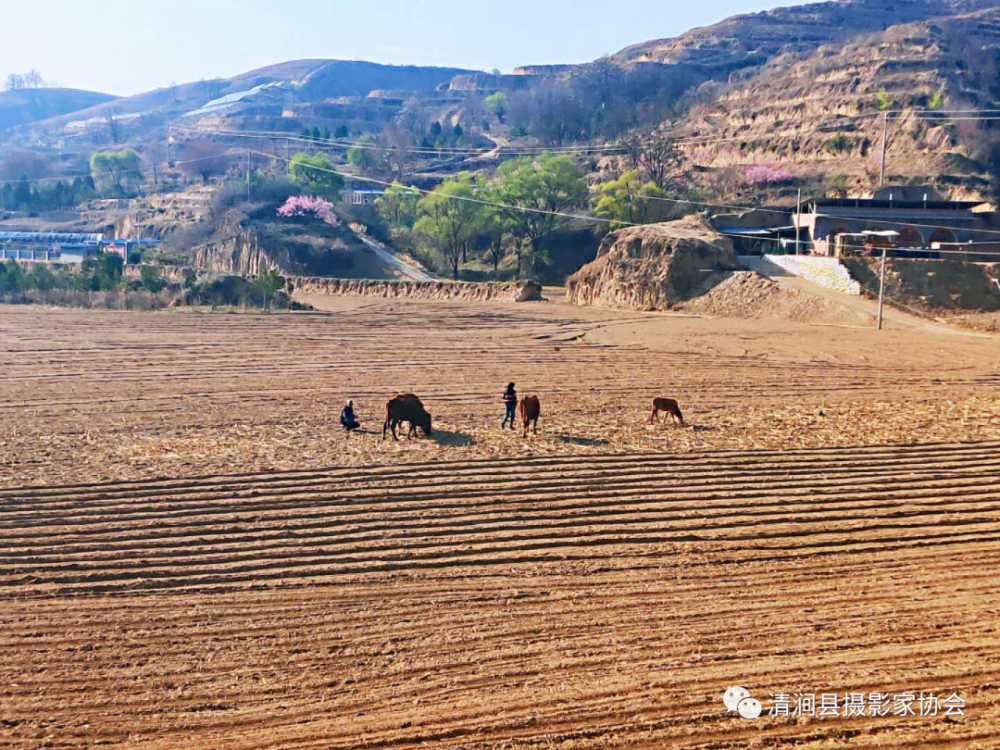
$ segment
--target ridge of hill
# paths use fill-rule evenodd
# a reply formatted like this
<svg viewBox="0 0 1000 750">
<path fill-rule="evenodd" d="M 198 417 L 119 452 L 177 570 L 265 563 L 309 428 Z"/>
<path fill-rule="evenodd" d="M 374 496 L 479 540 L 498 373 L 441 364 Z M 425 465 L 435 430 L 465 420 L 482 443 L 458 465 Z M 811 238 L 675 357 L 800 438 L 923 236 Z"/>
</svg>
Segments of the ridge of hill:
<svg viewBox="0 0 1000 750">
<path fill-rule="evenodd" d="M 97 92 L 66 88 L 34 88 L 11 91 L 0 92 L 0 130 L 21 126 L 91 107 L 115 100 L 114 96 Z"/>
<path fill-rule="evenodd" d="M 457 76 L 477 73 L 468 69 L 405 65 L 387 65 L 362 61 L 304 59 L 275 64 L 226 78 L 197 81 L 159 89 L 82 108 L 53 117 L 42 124 L 51 128 L 61 128 L 74 123 L 103 118 L 113 110 L 120 116 L 143 115 L 173 119 L 200 112 L 210 105 L 217 105 L 214 111 L 273 110 L 272 114 L 280 116 L 285 107 L 306 104 L 317 104 L 343 97 L 366 97 L 381 90 L 428 94 L 447 84 Z"/>
<path fill-rule="evenodd" d="M 812 51 L 825 44 L 851 39 L 857 35 L 884 31 L 891 26 L 978 11 L 996 6 L 989 0 L 899 0 L 890 3 L 883 0 L 835 0 L 733 16 L 713 25 L 694 29 L 678 37 L 654 40 L 629 46 L 612 57 L 617 63 L 655 62 L 665 64 L 683 64 L 733 68 L 759 64 L 779 54 Z"/>
</svg>

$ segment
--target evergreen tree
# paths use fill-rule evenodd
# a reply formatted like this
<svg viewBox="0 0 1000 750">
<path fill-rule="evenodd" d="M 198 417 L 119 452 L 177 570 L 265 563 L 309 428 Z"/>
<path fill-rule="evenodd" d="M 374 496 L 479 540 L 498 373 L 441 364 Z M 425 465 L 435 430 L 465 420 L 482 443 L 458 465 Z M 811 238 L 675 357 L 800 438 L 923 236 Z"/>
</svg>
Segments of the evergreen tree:
<svg viewBox="0 0 1000 750">
<path fill-rule="evenodd" d="M 13 200 L 16 208 L 20 210 L 26 210 L 30 203 L 31 199 L 31 190 L 26 176 L 22 176 L 14 189 L 13 196 Z"/>
</svg>

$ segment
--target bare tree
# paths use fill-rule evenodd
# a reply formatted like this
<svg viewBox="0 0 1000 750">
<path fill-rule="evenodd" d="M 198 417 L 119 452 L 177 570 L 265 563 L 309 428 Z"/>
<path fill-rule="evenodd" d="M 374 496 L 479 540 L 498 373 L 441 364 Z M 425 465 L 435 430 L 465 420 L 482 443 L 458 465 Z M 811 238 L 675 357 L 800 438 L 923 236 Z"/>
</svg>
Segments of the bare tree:
<svg viewBox="0 0 1000 750">
<path fill-rule="evenodd" d="M 104 117 L 104 122 L 108 132 L 111 142 L 116 145 L 122 142 L 123 136 L 123 128 L 119 109 L 115 107 L 105 110 Z"/>
<path fill-rule="evenodd" d="M 637 169 L 650 181 L 661 189 L 668 189 L 672 175 L 679 169 L 681 162 L 680 154 L 675 147 L 672 139 L 660 133 L 652 132 L 645 134 L 633 134 L 621 140 L 626 150 L 626 157 L 632 169 Z"/>
<path fill-rule="evenodd" d="M 560 147 L 580 134 L 584 126 L 584 113 L 579 100 L 574 91 L 567 85 L 556 83 L 542 85 L 537 91 L 537 119 L 532 123 L 531 131 L 552 147 Z"/>
<path fill-rule="evenodd" d="M 414 156 L 412 151 L 416 141 L 410 130 L 398 123 L 386 127 L 382 134 L 382 141 L 386 144 L 385 161 L 392 178 L 401 182 L 406 180 L 411 168 Z"/>
<path fill-rule="evenodd" d="M 4 84 L 4 91 L 15 91 L 41 88 L 45 86 L 45 81 L 36 69 L 33 69 L 28 72 L 23 74 L 10 74 Z"/>
<path fill-rule="evenodd" d="M 84 129 L 86 136 L 94 145 L 102 145 L 107 142 L 107 133 L 103 122 L 99 119 L 95 118 L 87 121 L 85 124 Z"/>
<path fill-rule="evenodd" d="M 25 177 L 32 181 L 44 178 L 51 174 L 51 163 L 49 158 L 38 153 L 28 152 L 15 152 L 6 157 L 0 165 L 0 178 L 7 182 L 13 182 Z"/>
<path fill-rule="evenodd" d="M 144 164 L 148 169 L 153 181 L 154 185 L 158 187 L 162 179 L 161 169 L 162 165 L 166 160 L 167 154 L 166 144 L 157 140 L 150 143 L 145 149 L 142 154 Z"/>
<path fill-rule="evenodd" d="M 231 160 L 227 153 L 226 147 L 211 141 L 193 141 L 184 145 L 179 166 L 182 171 L 190 177 L 201 177 L 203 181 L 207 183 L 211 177 L 223 174 L 227 171 Z"/>
</svg>

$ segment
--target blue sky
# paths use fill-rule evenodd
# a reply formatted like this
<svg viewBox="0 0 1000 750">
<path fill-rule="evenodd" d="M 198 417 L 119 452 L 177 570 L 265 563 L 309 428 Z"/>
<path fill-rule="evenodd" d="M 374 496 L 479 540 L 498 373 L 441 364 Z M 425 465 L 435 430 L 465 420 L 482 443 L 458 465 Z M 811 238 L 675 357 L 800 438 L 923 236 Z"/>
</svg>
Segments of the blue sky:
<svg viewBox="0 0 1000 750">
<path fill-rule="evenodd" d="M 31 0 L 3 5 L 4 40 L 0 47 L 0 76 L 36 68 L 48 80 L 67 86 L 128 95 L 180 82 L 232 75 L 273 63 L 302 58 L 364 59 L 383 63 L 437 65 L 508 71 L 519 65 L 587 61 L 640 41 L 677 35 L 693 27 L 708 25 L 731 15 L 798 3 L 779 0 L 714 0 L 710 2 L 681 2 L 674 0 L 567 0 L 561 3 L 538 0 L 283 0 Z"/>
</svg>

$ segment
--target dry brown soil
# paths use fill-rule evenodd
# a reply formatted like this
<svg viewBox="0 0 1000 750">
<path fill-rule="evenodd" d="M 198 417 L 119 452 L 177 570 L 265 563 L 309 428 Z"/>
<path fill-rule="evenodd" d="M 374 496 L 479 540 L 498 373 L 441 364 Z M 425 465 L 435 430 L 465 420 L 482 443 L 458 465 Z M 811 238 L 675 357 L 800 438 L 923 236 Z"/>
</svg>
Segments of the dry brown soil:
<svg viewBox="0 0 1000 750">
<path fill-rule="evenodd" d="M 0 747 L 331 748 L 426 746 L 459 748 L 996 747 L 1000 728 L 1000 473 L 1000 339 L 982 336 L 647 314 L 623 314 L 545 303 L 518 305 L 342 299 L 323 300 L 328 312 L 269 316 L 0 308 Z M 740 718 L 726 712 L 720 697 L 733 684 L 744 685 L 767 706 L 771 693 L 957 693 L 966 700 L 965 717 Z M 341 400 L 353 397 L 365 426 L 375 429 L 381 402 L 395 390 L 416 391 L 436 416 L 433 438 L 383 443 L 373 432 L 345 437 L 336 424 Z M 541 433 L 527 440 L 499 430 L 501 389 L 510 378 L 543 400 Z M 689 426 L 648 426 L 647 402 L 656 394 L 679 398 Z"/>
</svg>

